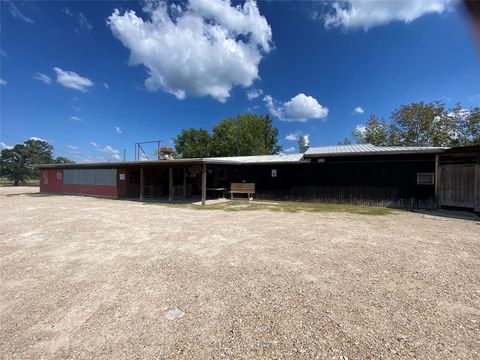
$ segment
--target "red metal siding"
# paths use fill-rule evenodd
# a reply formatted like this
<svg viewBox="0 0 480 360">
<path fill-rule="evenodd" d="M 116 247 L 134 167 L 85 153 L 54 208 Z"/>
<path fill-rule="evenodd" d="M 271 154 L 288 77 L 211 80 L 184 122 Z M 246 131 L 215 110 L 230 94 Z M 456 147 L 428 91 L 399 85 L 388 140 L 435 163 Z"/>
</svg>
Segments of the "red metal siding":
<svg viewBox="0 0 480 360">
<path fill-rule="evenodd" d="M 63 191 L 63 169 L 45 169 L 40 171 L 39 175 L 40 177 L 40 192 L 60 193 L 64 192 Z"/>
<path fill-rule="evenodd" d="M 118 198 L 117 186 L 105 186 L 83 185 L 78 185 L 64 184 L 63 187 L 63 193 L 74 194 L 91 195 L 98 196 L 107 197 L 111 197 Z"/>
</svg>

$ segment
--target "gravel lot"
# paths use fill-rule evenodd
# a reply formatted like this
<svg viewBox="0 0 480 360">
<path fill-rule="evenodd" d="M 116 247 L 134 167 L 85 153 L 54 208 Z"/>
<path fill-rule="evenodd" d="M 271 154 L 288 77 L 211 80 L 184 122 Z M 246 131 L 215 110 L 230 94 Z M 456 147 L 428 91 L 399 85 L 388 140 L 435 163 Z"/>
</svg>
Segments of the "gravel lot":
<svg viewBox="0 0 480 360">
<path fill-rule="evenodd" d="M 301 358 L 356 359 L 360 358 L 479 359 L 480 353 L 480 226 L 478 221 L 424 217 L 420 214 L 404 212 L 376 216 L 345 213 L 297 213 L 258 211 L 200 211 L 195 209 L 84 197 L 25 194 L 38 188 L 1 188 L 1 245 L 0 282 L 1 308 L 0 357 L 5 359 L 74 358 L 124 359 L 129 358 Z"/>
</svg>

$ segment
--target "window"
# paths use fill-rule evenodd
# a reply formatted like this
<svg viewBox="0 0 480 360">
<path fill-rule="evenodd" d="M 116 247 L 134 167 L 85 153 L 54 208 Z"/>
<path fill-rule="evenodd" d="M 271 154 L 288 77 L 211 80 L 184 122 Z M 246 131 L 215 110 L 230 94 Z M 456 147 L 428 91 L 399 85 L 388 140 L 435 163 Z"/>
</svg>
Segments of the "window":
<svg viewBox="0 0 480 360">
<path fill-rule="evenodd" d="M 433 185 L 434 183 L 434 173 L 417 173 L 417 184 L 420 185 Z"/>
</svg>

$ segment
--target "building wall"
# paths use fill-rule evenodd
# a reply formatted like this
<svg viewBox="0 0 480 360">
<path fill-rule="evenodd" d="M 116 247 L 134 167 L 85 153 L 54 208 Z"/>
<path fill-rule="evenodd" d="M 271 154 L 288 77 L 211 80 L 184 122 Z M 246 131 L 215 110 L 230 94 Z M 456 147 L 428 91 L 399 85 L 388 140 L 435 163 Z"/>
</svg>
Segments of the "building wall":
<svg viewBox="0 0 480 360">
<path fill-rule="evenodd" d="M 40 191 L 47 193 L 63 193 L 63 169 L 44 169 L 39 171 L 40 183 Z"/>
<path fill-rule="evenodd" d="M 118 193 L 116 181 L 116 171 L 115 169 L 114 179 L 110 175 L 112 181 L 107 181 L 111 185 L 104 185 L 105 181 L 105 169 L 100 170 L 99 174 L 94 173 L 96 169 L 76 169 L 72 170 L 68 169 L 42 169 L 39 171 L 40 181 L 40 191 L 44 193 L 76 194 L 118 198 Z M 80 175 L 89 175 L 87 176 L 71 176 L 74 175 L 78 175 L 81 173 Z M 86 170 L 82 173 L 78 170 Z M 98 175 L 96 180 L 95 175 Z M 114 169 L 109 169 L 113 171 Z"/>
<path fill-rule="evenodd" d="M 409 156 L 328 158 L 323 162 L 307 164 L 275 165 L 256 165 L 236 167 L 231 173 L 231 182 L 256 182 L 256 197 L 260 199 L 283 200 L 298 200 L 318 202 L 375 205 L 404 208 L 433 208 L 435 204 L 435 185 L 417 185 L 417 173 L 435 173 L 435 161 L 433 155 Z M 272 177 L 272 170 L 276 170 L 276 177 Z"/>
</svg>

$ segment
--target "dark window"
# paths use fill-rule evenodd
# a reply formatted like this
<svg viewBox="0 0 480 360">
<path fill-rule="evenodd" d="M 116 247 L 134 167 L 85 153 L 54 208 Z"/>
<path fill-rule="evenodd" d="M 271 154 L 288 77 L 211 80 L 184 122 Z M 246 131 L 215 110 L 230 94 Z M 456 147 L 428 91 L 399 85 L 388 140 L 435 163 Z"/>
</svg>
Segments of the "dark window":
<svg viewBox="0 0 480 360">
<path fill-rule="evenodd" d="M 140 170 L 133 170 L 128 173 L 129 180 L 129 184 L 133 185 L 137 185 L 140 184 Z"/>
<path fill-rule="evenodd" d="M 417 184 L 422 185 L 433 185 L 434 183 L 434 173 L 417 173 Z"/>
</svg>

